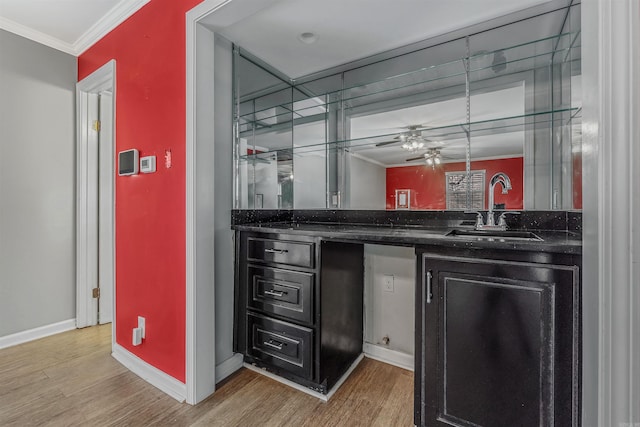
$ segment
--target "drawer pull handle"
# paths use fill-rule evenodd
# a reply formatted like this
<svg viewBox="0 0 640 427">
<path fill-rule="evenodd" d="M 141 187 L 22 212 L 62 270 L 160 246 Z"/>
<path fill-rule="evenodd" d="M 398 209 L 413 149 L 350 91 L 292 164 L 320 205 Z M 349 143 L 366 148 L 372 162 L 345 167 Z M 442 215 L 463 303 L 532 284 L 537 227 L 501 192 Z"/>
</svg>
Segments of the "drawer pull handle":
<svg viewBox="0 0 640 427">
<path fill-rule="evenodd" d="M 426 295 L 426 304 L 430 304 L 432 300 L 432 278 L 433 276 L 431 271 L 428 271 L 426 275 L 427 282 L 426 285 L 426 291 L 425 289 Z"/>
<path fill-rule="evenodd" d="M 281 297 L 288 293 L 284 291 L 269 290 L 265 290 L 264 293 L 266 295 L 277 297 Z"/>
<path fill-rule="evenodd" d="M 288 250 L 284 249 L 278 249 L 268 248 L 264 250 L 266 252 L 264 253 L 279 254 L 284 254 L 288 253 Z"/>
<path fill-rule="evenodd" d="M 278 350 L 282 350 L 284 343 L 275 341 L 273 340 L 269 340 L 263 342 L 264 345 L 272 348 Z"/>
</svg>

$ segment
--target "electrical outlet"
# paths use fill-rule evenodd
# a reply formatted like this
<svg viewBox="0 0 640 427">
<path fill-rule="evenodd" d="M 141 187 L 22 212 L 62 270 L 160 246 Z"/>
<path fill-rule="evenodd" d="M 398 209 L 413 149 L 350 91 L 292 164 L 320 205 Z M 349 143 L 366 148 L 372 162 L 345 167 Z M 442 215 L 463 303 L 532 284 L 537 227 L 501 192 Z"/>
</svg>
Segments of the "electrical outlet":
<svg viewBox="0 0 640 427">
<path fill-rule="evenodd" d="M 392 275 L 384 275 L 383 278 L 383 290 L 386 292 L 394 292 L 394 276 Z"/>
</svg>

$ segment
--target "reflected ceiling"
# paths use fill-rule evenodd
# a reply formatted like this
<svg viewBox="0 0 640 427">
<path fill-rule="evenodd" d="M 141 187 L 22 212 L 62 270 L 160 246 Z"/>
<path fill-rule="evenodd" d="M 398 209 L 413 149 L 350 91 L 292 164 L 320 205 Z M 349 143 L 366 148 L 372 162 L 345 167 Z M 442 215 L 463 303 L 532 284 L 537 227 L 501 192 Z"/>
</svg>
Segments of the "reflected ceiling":
<svg viewBox="0 0 640 427">
<path fill-rule="evenodd" d="M 547 0 L 324 0 L 281 0 L 269 2 L 269 6 L 217 31 L 230 40 L 256 55 L 291 78 L 296 78 L 388 50 L 423 40 L 527 8 L 551 2 Z M 315 43 L 308 44 L 300 41 L 297 36 L 309 31 L 317 36 Z"/>
</svg>

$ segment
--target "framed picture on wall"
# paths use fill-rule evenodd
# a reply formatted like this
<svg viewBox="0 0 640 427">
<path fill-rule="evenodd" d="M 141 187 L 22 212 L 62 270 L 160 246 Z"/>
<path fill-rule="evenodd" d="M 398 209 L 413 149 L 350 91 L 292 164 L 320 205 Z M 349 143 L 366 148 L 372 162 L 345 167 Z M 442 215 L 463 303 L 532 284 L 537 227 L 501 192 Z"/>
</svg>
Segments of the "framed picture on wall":
<svg viewBox="0 0 640 427">
<path fill-rule="evenodd" d="M 399 210 L 406 209 L 410 209 L 410 189 L 395 189 L 395 209 Z"/>
</svg>

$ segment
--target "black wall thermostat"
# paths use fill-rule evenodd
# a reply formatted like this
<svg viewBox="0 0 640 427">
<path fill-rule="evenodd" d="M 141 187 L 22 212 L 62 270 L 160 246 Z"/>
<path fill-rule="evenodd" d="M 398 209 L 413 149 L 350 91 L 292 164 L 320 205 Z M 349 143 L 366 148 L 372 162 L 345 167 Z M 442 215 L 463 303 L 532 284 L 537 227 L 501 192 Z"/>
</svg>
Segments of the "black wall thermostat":
<svg viewBox="0 0 640 427">
<path fill-rule="evenodd" d="M 139 161 L 139 153 L 137 149 L 131 149 L 119 152 L 118 157 L 118 175 L 123 176 L 134 175 L 138 173 Z"/>
</svg>

